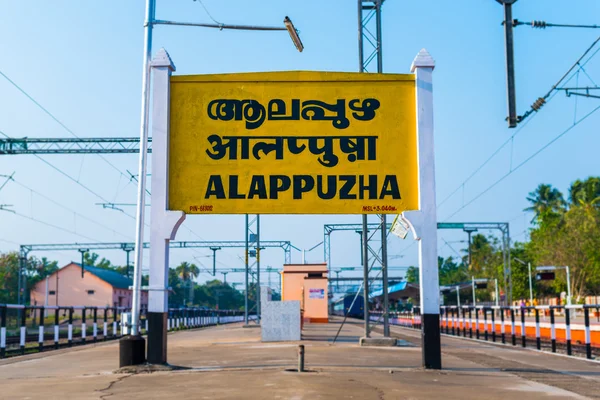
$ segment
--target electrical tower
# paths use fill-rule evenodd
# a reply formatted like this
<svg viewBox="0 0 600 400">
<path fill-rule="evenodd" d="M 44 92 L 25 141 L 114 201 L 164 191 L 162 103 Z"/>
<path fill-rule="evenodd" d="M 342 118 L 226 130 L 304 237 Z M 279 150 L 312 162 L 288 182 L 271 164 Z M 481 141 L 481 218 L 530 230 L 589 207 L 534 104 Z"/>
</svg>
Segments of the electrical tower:
<svg viewBox="0 0 600 400">
<path fill-rule="evenodd" d="M 369 265 L 371 259 L 381 265 L 381 271 L 383 287 L 383 314 L 384 336 L 389 337 L 389 316 L 387 268 L 387 231 L 386 214 L 379 215 L 380 222 L 374 230 L 370 231 L 367 214 L 362 216 L 361 243 L 362 247 L 364 275 L 365 323 L 365 336 L 369 338 L 369 315 L 368 311 L 369 287 L 369 271 L 373 265 Z M 358 0 L 358 29 L 359 71 L 364 72 L 376 71 L 378 73 L 383 73 L 382 44 L 382 33 L 381 20 L 383 0 Z M 380 232 L 381 242 L 380 252 L 374 252 L 368 243 Z"/>
<path fill-rule="evenodd" d="M 252 272 L 252 268 L 256 267 L 256 312 L 257 318 L 256 322 L 260 324 L 260 252 L 261 248 L 260 235 L 260 215 L 247 215 L 245 217 L 245 241 L 246 245 L 245 260 L 245 315 L 245 324 L 248 325 L 248 311 L 249 278 L 248 274 Z M 250 263 L 250 258 L 255 258 L 251 265 Z"/>
<path fill-rule="evenodd" d="M 127 264 L 129 267 L 129 253 L 135 249 L 135 243 L 131 242 L 110 242 L 104 243 L 100 242 L 98 243 L 73 243 L 51 244 L 24 244 L 20 246 L 19 257 L 19 276 L 18 280 L 19 288 L 19 293 L 24 292 L 25 288 L 24 272 L 26 263 L 30 252 L 37 251 L 58 251 L 63 250 L 80 251 L 85 249 L 85 252 L 96 250 L 122 250 L 126 253 L 127 259 Z M 171 241 L 168 246 L 172 249 L 179 249 L 202 248 L 210 249 L 215 247 L 222 248 L 248 248 L 248 243 L 245 241 Z M 291 263 L 291 254 L 292 244 L 288 241 L 272 241 L 263 241 L 260 245 L 262 249 L 269 248 L 281 248 L 284 252 L 284 263 Z M 149 248 L 149 242 L 143 242 L 143 248 Z M 19 295 L 18 303 L 21 304 L 21 295 Z M 248 271 L 248 267 L 244 270 Z"/>
<path fill-rule="evenodd" d="M 139 153 L 139 138 L 133 137 L 116 137 L 112 138 L 0 138 L 0 155 L 63 154 L 116 154 Z M 151 138 L 149 138 L 149 145 L 148 152 L 151 153 Z"/>
</svg>

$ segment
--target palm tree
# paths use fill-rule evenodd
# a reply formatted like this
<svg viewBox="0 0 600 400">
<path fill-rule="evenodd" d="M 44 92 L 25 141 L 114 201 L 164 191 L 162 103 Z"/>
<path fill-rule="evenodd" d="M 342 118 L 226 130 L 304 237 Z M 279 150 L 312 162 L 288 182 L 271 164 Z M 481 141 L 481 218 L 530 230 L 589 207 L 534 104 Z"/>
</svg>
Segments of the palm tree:
<svg viewBox="0 0 600 400">
<path fill-rule="evenodd" d="M 535 214 L 532 222 L 538 219 L 548 213 L 558 214 L 564 211 L 566 206 L 566 203 L 561 192 L 557 189 L 547 184 L 540 184 L 535 191 L 529 193 L 527 200 L 533 205 L 525 209 L 524 211 L 533 211 Z"/>
<path fill-rule="evenodd" d="M 476 234 L 472 236 L 471 249 L 471 265 L 467 266 L 475 275 L 479 275 L 483 274 L 484 276 L 488 273 L 487 268 L 491 263 L 492 265 L 495 251 L 493 244 L 484 234 Z M 468 264 L 468 257 L 462 260 L 464 264 Z M 468 253 L 468 249 L 464 250 Z"/>
<path fill-rule="evenodd" d="M 569 201 L 572 206 L 583 205 L 587 204 L 590 205 L 600 205 L 600 177 L 590 177 L 583 181 L 579 180 L 579 179 L 572 183 L 569 189 Z"/>
<path fill-rule="evenodd" d="M 43 279 L 57 271 L 59 269 L 57 261 L 54 261 L 50 262 L 46 257 L 42 257 L 37 267 L 37 271 L 40 279 Z"/>
<path fill-rule="evenodd" d="M 199 276 L 200 270 L 195 264 L 191 264 L 187 262 L 183 262 L 179 265 L 175 269 L 178 275 L 184 282 L 188 282 L 189 288 L 189 293 L 190 293 L 188 301 L 189 303 L 193 303 L 193 288 L 194 290 L 193 280 Z"/>
</svg>

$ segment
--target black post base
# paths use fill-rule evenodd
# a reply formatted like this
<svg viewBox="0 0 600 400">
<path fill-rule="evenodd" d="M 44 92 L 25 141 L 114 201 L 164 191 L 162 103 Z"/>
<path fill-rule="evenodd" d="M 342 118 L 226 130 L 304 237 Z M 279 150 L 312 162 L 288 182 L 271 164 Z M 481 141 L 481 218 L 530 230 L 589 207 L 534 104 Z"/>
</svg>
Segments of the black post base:
<svg viewBox="0 0 600 400">
<path fill-rule="evenodd" d="M 148 330 L 148 363 L 153 364 L 167 364 L 167 323 L 168 313 L 158 312 L 147 312 Z"/>
<path fill-rule="evenodd" d="M 131 336 L 127 336 L 121 339 L 119 344 L 120 368 L 128 366 L 144 364 L 146 360 L 145 353 L 145 339 L 139 335 Z"/>
<path fill-rule="evenodd" d="M 442 369 L 441 356 L 440 318 L 439 314 L 422 314 L 421 318 L 422 324 L 422 347 L 423 367 L 426 369 Z"/>
</svg>

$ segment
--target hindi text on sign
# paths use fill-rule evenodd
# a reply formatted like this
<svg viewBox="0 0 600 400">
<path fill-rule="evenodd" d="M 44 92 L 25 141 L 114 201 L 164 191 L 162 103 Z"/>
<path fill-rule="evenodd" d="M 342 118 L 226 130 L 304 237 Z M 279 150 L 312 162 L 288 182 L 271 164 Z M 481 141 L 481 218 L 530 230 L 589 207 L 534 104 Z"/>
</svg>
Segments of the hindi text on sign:
<svg viewBox="0 0 600 400">
<path fill-rule="evenodd" d="M 337 141 L 341 152 L 347 154 L 347 160 L 353 162 L 360 160 L 376 160 L 376 144 L 377 136 L 312 136 L 308 137 L 290 136 L 221 136 L 214 134 L 206 138 L 211 146 L 206 150 L 206 154 L 215 161 L 226 157 L 230 160 L 250 160 L 250 152 L 255 160 L 261 160 L 260 152 L 266 155 L 275 151 L 275 160 L 283 160 L 286 146 L 288 152 L 294 155 L 300 154 L 308 148 L 308 151 L 314 155 L 323 155 L 317 159 L 320 164 L 327 167 L 333 167 L 337 165 L 339 159 L 334 150 L 334 142 Z"/>
</svg>

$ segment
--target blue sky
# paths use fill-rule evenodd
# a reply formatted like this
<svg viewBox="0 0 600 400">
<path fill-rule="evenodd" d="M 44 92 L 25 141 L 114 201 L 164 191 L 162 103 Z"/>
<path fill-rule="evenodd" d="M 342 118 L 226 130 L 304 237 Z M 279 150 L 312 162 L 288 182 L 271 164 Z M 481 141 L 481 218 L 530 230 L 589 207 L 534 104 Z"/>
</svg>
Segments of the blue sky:
<svg viewBox="0 0 600 400">
<path fill-rule="evenodd" d="M 459 2 L 424 0 L 417 2 L 387 0 L 383 12 L 383 72 L 405 73 L 419 50 L 426 47 L 437 62 L 434 75 L 435 133 L 438 204 L 460 188 L 438 208 L 438 221 L 509 222 L 513 239 L 524 240 L 531 216 L 523 213 L 527 193 L 544 181 L 566 192 L 571 181 L 600 173 L 597 157 L 599 114 L 592 115 L 475 201 L 462 208 L 481 192 L 597 106 L 598 99 L 575 98 L 559 93 L 517 133 L 505 148 L 462 187 L 463 183 L 496 149 L 517 131 L 507 129 L 502 15 L 502 7 L 492 0 L 466 0 Z M 81 137 L 138 136 L 139 126 L 144 0 L 130 0 L 29 2 L 0 0 L 0 70 L 40 103 L 73 132 Z M 177 74 L 291 70 L 357 71 L 357 6 L 351 1 L 203 0 L 217 21 L 232 24 L 279 25 L 287 14 L 299 29 L 306 51 L 297 53 L 286 32 L 242 32 L 180 27 L 156 27 L 154 34 L 154 51 L 165 46 L 177 66 Z M 95 204 L 104 201 L 130 203 L 135 202 L 135 186 L 125 171 L 137 172 L 137 155 L 55 156 L 0 156 L 0 175 L 15 172 L 15 180 L 0 190 L 0 204 L 12 204 L 19 215 L 0 211 L 0 251 L 15 250 L 18 244 L 133 240 L 135 220 L 118 211 L 106 210 Z M 515 51 L 518 113 L 522 114 L 536 98 L 546 93 L 600 33 L 599 30 L 557 29 L 535 30 L 522 25 L 515 30 Z M 6 80 L 0 76 L 0 131 L 12 137 L 70 137 L 70 133 L 49 117 Z M 265 216 L 261 219 L 263 240 L 290 240 L 298 248 L 309 248 L 323 240 L 323 223 L 360 223 L 360 216 Z M 514 17 L 524 21 L 541 20 L 557 23 L 597 24 L 600 7 L 598 1 L 520 0 L 514 7 Z M 244 240 L 244 216 L 190 216 L 178 234 L 177 240 Z M 158 0 L 157 18 L 183 21 L 212 22 L 199 3 L 191 0 Z M 359 236 L 353 232 L 336 232 L 332 238 L 332 267 L 359 265 Z M 390 241 L 390 253 L 390 266 L 405 266 L 415 264 L 417 245 L 394 237 Z M 449 256 L 465 247 L 463 233 L 444 231 L 439 234 L 440 255 Z M 591 80 L 582 71 L 570 81 L 587 87 L 600 80 L 600 62 L 597 56 L 584 67 Z M 210 251 L 172 251 L 172 265 L 187 260 L 211 266 Z M 242 249 L 218 252 L 218 267 L 242 267 Z M 263 266 L 280 267 L 284 259 L 281 250 L 264 251 Z M 79 259 L 77 252 L 37 253 L 63 262 Z M 119 265 L 126 260 L 123 252 L 100 253 Z M 93 194 L 64 176 L 40 159 L 44 159 L 96 193 Z M 322 262 L 323 251 L 321 246 L 307 255 L 308 261 Z M 229 274 L 228 280 L 241 282 L 241 275 Z M 45 225 L 27 218 L 31 217 L 62 228 Z M 135 208 L 126 206 L 125 211 L 134 216 Z M 300 253 L 293 252 L 294 261 L 300 262 Z"/>
</svg>

